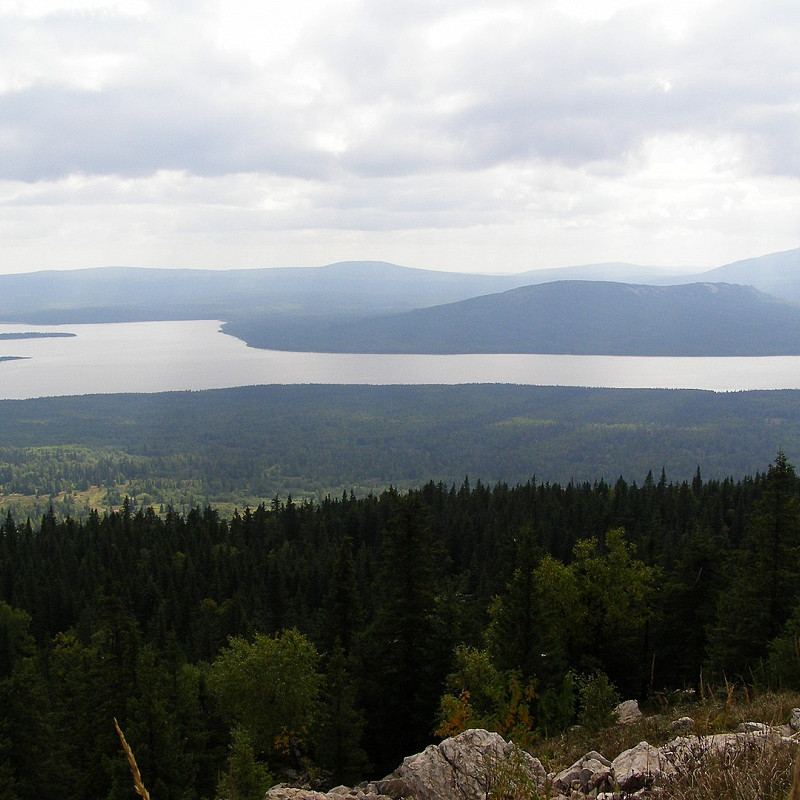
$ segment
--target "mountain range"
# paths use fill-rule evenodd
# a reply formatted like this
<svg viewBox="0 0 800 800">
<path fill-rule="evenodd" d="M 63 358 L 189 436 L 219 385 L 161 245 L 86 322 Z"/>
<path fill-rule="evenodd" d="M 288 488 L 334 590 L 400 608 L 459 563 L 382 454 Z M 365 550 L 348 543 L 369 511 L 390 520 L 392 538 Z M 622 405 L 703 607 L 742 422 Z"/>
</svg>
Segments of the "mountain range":
<svg viewBox="0 0 800 800">
<path fill-rule="evenodd" d="M 505 275 L 480 275 L 408 268 L 382 262 L 344 262 L 321 267 L 207 271 L 113 267 L 0 275 L 1 320 L 44 324 L 209 318 L 225 321 L 224 330 L 254 346 L 274 349 L 397 353 L 529 352 L 646 355 L 800 355 L 800 248 L 728 264 L 706 272 L 669 270 L 622 263 L 594 264 Z"/>
</svg>

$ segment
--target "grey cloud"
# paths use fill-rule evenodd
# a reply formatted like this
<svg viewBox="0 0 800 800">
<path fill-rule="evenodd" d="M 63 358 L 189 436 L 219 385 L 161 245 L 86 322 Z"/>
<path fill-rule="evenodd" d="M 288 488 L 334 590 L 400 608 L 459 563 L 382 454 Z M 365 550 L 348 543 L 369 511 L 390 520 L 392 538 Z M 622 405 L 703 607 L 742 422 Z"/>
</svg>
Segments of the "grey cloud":
<svg viewBox="0 0 800 800">
<path fill-rule="evenodd" d="M 327 168 L 328 157 L 304 146 L 278 110 L 226 107 L 225 103 L 210 103 L 200 94 L 193 94 L 171 87 L 117 89 L 113 91 L 94 92 L 37 86 L 25 91 L 0 95 L 0 148 L 3 178 L 29 181 L 58 178 L 74 172 L 88 174 L 146 175 L 164 169 L 183 170 L 205 176 L 230 172 L 266 171 L 303 176 L 320 176 Z"/>
<path fill-rule="evenodd" d="M 37 30 L 68 51 L 122 52 L 132 63 L 96 92 L 42 82 L 0 96 L 0 177 L 31 181 L 56 178 L 70 173 L 143 175 L 170 168 L 204 176 L 253 171 L 325 180 L 340 168 L 358 175 L 387 176 L 456 169 L 474 170 L 526 159 L 552 160 L 572 167 L 598 161 L 620 161 L 649 136 L 693 130 L 708 135 L 739 134 L 751 141 L 753 165 L 766 171 L 798 173 L 796 108 L 800 91 L 800 59 L 794 37 L 800 18 L 796 5 L 782 5 L 778 22 L 769 17 L 776 4 L 732 3 L 681 39 L 672 40 L 648 20 L 649 8 L 636 6 L 601 22 L 585 23 L 550 15 L 529 29 L 501 20 L 436 51 L 426 41 L 426 27 L 470 6 L 458 1 L 397 3 L 390 0 L 373 0 L 335 26 L 308 31 L 286 70 L 307 59 L 321 65 L 324 84 L 301 104 L 271 90 L 278 74 L 216 50 L 175 2 L 167 22 L 71 16 L 46 19 Z M 321 149 L 316 138 L 333 120 L 344 132 L 345 150 L 339 159 Z M 20 48 L 0 31 L 0 46 Z M 373 118 L 368 126 L 359 125 L 361 115 Z"/>
<path fill-rule="evenodd" d="M 347 155 L 347 165 L 358 171 L 427 169 L 436 164 L 480 168 L 511 160 L 533 158 L 554 159 L 573 166 L 598 160 L 623 158 L 647 137 L 691 130 L 706 135 L 740 134 L 751 139 L 754 159 L 758 150 L 770 150 L 782 165 L 787 163 L 779 147 L 794 127 L 800 65 L 797 48 L 765 11 L 731 6 L 732 19 L 710 20 L 685 38 L 672 40 L 646 19 L 650 9 L 627 11 L 602 22 L 582 25 L 565 19 L 553 27 L 521 37 L 507 25 L 480 32 L 444 57 L 453 60 L 443 65 L 422 60 L 403 68 L 402 110 L 375 130 L 373 141 L 364 140 Z M 398 80 L 398 60 L 390 45 L 373 64 L 366 82 L 348 74 L 349 84 L 364 103 Z M 431 97 L 460 93 L 472 97 L 468 108 L 444 114 L 432 113 Z M 339 67 L 352 71 L 362 50 L 356 45 Z M 380 145 L 387 137 L 395 137 L 394 149 Z M 422 136 L 407 134 L 418 128 L 428 132 Z M 409 89 L 417 94 L 409 101 Z"/>
</svg>

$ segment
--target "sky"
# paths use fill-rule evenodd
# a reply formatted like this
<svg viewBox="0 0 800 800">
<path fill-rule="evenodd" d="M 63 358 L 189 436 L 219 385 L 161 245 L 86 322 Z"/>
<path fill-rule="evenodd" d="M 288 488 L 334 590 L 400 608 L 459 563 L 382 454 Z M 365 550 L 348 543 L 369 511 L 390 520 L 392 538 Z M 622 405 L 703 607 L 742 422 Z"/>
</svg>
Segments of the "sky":
<svg viewBox="0 0 800 800">
<path fill-rule="evenodd" d="M 616 261 L 656 266 L 704 268 L 800 246 L 800 3 L 794 0 L 378 0 L 0 0 L 0 273 L 113 265 L 215 269 L 322 265 L 345 260 L 380 260 L 419 268 L 492 273 Z"/>
</svg>

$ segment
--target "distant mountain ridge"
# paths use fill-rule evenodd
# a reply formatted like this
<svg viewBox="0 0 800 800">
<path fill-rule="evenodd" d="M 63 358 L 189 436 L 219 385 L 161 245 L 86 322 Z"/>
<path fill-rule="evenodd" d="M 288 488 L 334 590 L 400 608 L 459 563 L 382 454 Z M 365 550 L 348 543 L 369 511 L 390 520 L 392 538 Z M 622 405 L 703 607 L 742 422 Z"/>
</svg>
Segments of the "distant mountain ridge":
<svg viewBox="0 0 800 800">
<path fill-rule="evenodd" d="M 377 352 L 532 352 L 649 355 L 750 355 L 800 353 L 800 248 L 729 264 L 706 272 L 677 274 L 672 270 L 621 263 L 592 264 L 508 275 L 484 275 L 409 268 L 383 262 L 343 262 L 320 267 L 221 270 L 153 269 L 122 267 L 0 275 L 1 321 L 45 324 L 212 318 L 226 322 L 225 330 L 254 346 L 280 349 Z"/>
<path fill-rule="evenodd" d="M 441 304 L 527 284 L 527 276 L 475 275 L 408 268 L 382 262 L 343 262 L 320 267 L 222 270 L 152 269 L 129 267 L 108 267 L 67 271 L 48 271 L 0 276 L 0 296 L 4 301 L 0 320 L 35 322 L 107 322 L 131 320 L 221 318 L 254 313 L 303 313 L 325 316 L 354 313 L 378 313 Z"/>
<path fill-rule="evenodd" d="M 722 281 L 753 286 L 761 291 L 791 301 L 800 303 L 800 248 L 739 261 L 710 270 L 697 277 L 710 281 Z"/>
<path fill-rule="evenodd" d="M 301 326 L 282 319 L 232 321 L 224 329 L 257 347 L 306 351 L 392 353 L 530 353 L 665 356 L 800 355 L 800 308 L 746 286 L 700 283 L 675 286 L 634 285 L 599 281 L 559 281 L 520 288 L 445 305 L 376 317 L 350 320 L 304 320 Z"/>
</svg>

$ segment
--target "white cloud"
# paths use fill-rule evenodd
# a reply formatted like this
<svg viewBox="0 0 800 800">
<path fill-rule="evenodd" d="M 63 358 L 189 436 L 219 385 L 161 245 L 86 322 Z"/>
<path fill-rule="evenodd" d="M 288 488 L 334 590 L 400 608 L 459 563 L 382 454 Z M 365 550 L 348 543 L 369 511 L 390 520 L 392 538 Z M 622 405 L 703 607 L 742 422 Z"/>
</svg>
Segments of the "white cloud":
<svg viewBox="0 0 800 800">
<path fill-rule="evenodd" d="M 1 270 L 125 263 L 182 266 L 264 266 L 283 263 L 313 264 L 362 257 L 453 269 L 508 271 L 570 263 L 610 260 L 711 265 L 800 244 L 796 205 L 800 184 L 800 50 L 800 5 L 779 0 L 760 3 L 676 0 L 668 5 L 620 0 L 412 0 L 298 0 L 290 6 L 260 2 L 108 0 L 0 2 L 0 228 L 8 258 Z"/>
</svg>

